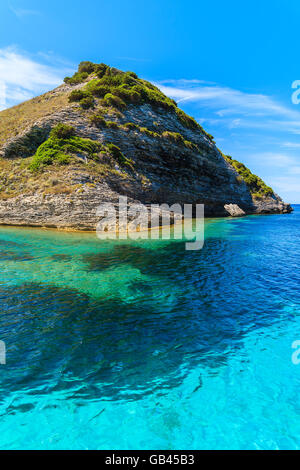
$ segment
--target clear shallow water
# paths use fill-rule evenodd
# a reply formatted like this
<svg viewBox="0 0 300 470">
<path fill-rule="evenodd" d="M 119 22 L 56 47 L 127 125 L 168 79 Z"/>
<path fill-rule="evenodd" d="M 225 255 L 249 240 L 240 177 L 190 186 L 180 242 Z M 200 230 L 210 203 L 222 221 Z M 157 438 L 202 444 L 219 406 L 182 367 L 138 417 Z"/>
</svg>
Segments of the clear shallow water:
<svg viewBox="0 0 300 470">
<path fill-rule="evenodd" d="M 300 367 L 291 363 L 292 342 L 300 338 L 300 294 L 299 290 L 300 236 L 300 207 L 291 215 L 255 216 L 239 219 L 207 220 L 205 248 L 198 252 L 184 250 L 184 243 L 176 241 L 102 242 L 90 234 L 70 234 L 30 229 L 0 228 L 0 337 L 7 345 L 7 365 L 0 367 L 0 449 L 296 449 L 300 449 Z"/>
</svg>

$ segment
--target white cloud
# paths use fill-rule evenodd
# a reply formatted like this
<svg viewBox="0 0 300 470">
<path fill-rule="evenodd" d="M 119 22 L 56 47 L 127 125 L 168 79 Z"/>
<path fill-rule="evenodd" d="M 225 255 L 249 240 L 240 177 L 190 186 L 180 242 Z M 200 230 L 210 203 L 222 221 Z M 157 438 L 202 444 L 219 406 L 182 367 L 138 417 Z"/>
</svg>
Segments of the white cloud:
<svg viewBox="0 0 300 470">
<path fill-rule="evenodd" d="M 256 153 L 251 155 L 251 159 L 255 164 L 258 163 L 262 163 L 270 168 L 274 167 L 279 168 L 284 168 L 284 169 L 291 165 L 297 165 L 298 163 L 297 159 L 294 157 L 290 155 L 284 153 L 268 152 L 263 152 L 259 153 Z"/>
<path fill-rule="evenodd" d="M 249 93 L 212 83 L 202 82 L 199 80 L 171 80 L 161 82 L 157 84 L 162 91 L 179 102 L 188 102 L 200 105 L 209 109 L 218 117 L 220 122 L 230 127 L 275 128 L 288 130 L 292 133 L 300 133 L 300 111 L 288 107 L 280 103 L 272 97 L 262 94 L 255 94 Z M 215 124 L 218 119 L 215 119 Z"/>
<path fill-rule="evenodd" d="M 61 83 L 64 76 L 69 72 L 69 68 L 57 67 L 40 62 L 13 48 L 0 49 L 0 75 L 1 89 L 5 88 L 5 103 L 2 95 L 2 109 L 28 99 L 49 89 L 53 88 Z"/>
<path fill-rule="evenodd" d="M 296 203 L 300 203 L 300 191 L 299 178 L 296 174 L 295 177 L 289 176 L 283 176 L 275 178 L 273 178 L 273 187 L 278 191 L 281 196 L 285 197 L 285 194 L 293 194 L 293 198 Z M 286 197 L 286 200 L 288 200 L 288 197 Z"/>
<path fill-rule="evenodd" d="M 300 148 L 300 143 L 294 142 L 284 142 L 280 145 L 283 147 L 290 148 L 296 148 L 294 149 Z"/>
<path fill-rule="evenodd" d="M 10 10 L 19 18 L 23 18 L 29 16 L 36 16 L 41 14 L 41 12 L 36 10 L 19 8 L 18 7 L 10 6 Z"/>
<path fill-rule="evenodd" d="M 294 166 L 289 168 L 289 174 L 296 175 L 300 175 L 300 166 Z M 298 188 L 300 188 L 299 179 L 298 180 Z"/>
</svg>

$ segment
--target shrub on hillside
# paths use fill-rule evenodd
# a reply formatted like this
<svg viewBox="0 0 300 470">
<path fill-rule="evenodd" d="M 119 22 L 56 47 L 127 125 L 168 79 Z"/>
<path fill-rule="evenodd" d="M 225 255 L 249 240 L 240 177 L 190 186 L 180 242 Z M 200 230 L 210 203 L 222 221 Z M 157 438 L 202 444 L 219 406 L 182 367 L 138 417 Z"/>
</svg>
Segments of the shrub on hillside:
<svg viewBox="0 0 300 470">
<path fill-rule="evenodd" d="M 90 82 L 89 83 L 86 88 L 89 93 L 90 93 L 94 96 L 99 98 L 103 98 L 106 94 L 110 92 L 110 88 L 106 86 L 102 85 L 100 80 L 94 80 Z"/>
<path fill-rule="evenodd" d="M 157 138 L 161 137 L 159 136 L 161 135 L 145 127 L 140 127 L 140 132 L 144 133 L 145 134 L 149 137 Z"/>
<path fill-rule="evenodd" d="M 100 115 L 94 115 L 90 117 L 90 120 L 91 124 L 98 128 L 102 127 L 106 127 L 106 120 Z"/>
<path fill-rule="evenodd" d="M 94 101 L 93 97 L 89 96 L 87 96 L 82 99 L 81 98 L 80 104 L 81 108 L 85 110 L 89 109 L 93 107 L 94 107 Z"/>
<path fill-rule="evenodd" d="M 53 149 L 50 149 L 46 150 L 42 153 L 38 155 L 35 155 L 31 163 L 29 168 L 33 171 L 37 171 L 39 170 L 41 166 L 47 165 L 51 165 L 54 163 L 56 163 L 60 165 L 64 165 L 69 163 L 71 157 L 61 152 L 57 151 Z"/>
<path fill-rule="evenodd" d="M 130 122 L 126 123 L 125 122 L 124 127 L 125 127 L 131 130 L 139 130 L 139 126 L 137 124 Z"/>
<path fill-rule="evenodd" d="M 124 165 L 124 164 L 132 168 L 132 161 L 126 158 L 124 154 L 121 151 L 119 147 L 112 143 L 105 144 L 107 149 L 114 159 L 117 160 L 120 164 Z"/>
<path fill-rule="evenodd" d="M 105 64 L 101 63 L 102 64 L 97 64 L 95 68 L 95 72 L 98 77 L 99 78 L 101 79 L 104 75 L 106 72 L 108 68 L 109 67 Z"/>
<path fill-rule="evenodd" d="M 163 137 L 168 139 L 176 143 L 180 144 L 184 144 L 184 140 L 183 136 L 179 133 L 167 131 L 164 131 L 162 134 Z"/>
<path fill-rule="evenodd" d="M 137 74 L 131 71 L 127 71 L 129 72 L 126 72 L 126 74 L 135 79 L 139 79 L 138 78 Z"/>
<path fill-rule="evenodd" d="M 100 152 L 102 146 L 100 143 L 87 139 L 78 137 L 73 135 L 65 138 L 58 137 L 55 132 L 50 135 L 49 139 L 40 146 L 33 157 L 29 168 L 33 171 L 38 171 L 42 166 L 56 164 L 61 165 L 68 164 L 77 154 L 82 154 L 92 159 L 97 160 L 99 150 Z M 58 136 L 61 136 L 60 132 Z"/>
<path fill-rule="evenodd" d="M 50 133 L 50 137 L 56 139 L 67 139 L 75 135 L 75 130 L 72 126 L 61 123 L 59 123 L 52 129 Z"/>
<path fill-rule="evenodd" d="M 70 85 L 76 85 L 81 83 L 84 82 L 89 75 L 87 72 L 83 72 L 81 73 L 77 72 L 71 77 L 65 77 L 64 82 Z"/>
<path fill-rule="evenodd" d="M 93 73 L 97 65 L 89 61 L 84 61 L 80 63 L 78 67 L 78 73 L 86 73 L 90 74 Z"/>
<path fill-rule="evenodd" d="M 124 109 L 126 108 L 126 104 L 125 103 L 122 99 L 117 96 L 116 96 L 111 93 L 107 93 L 101 102 L 102 105 L 106 106 L 110 106 L 115 107 L 119 109 Z"/>
<path fill-rule="evenodd" d="M 74 90 L 70 93 L 69 98 L 69 102 L 78 102 L 82 100 L 82 99 L 86 97 L 86 93 L 84 91 L 80 90 Z"/>
<path fill-rule="evenodd" d="M 125 88 L 128 86 L 126 85 L 121 85 L 113 90 L 115 95 L 122 99 L 124 102 L 133 104 L 137 104 L 141 102 L 141 97 L 139 93 L 138 92 L 131 89 Z"/>
<path fill-rule="evenodd" d="M 118 129 L 119 126 L 117 122 L 113 121 L 106 121 L 106 126 L 109 128 L 114 129 Z"/>
</svg>

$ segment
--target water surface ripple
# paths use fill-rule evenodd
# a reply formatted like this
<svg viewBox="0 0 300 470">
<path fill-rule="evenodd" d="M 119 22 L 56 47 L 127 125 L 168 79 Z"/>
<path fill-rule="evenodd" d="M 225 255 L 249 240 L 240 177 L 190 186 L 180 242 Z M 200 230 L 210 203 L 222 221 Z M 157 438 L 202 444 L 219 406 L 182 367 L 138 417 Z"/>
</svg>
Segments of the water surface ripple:
<svg viewBox="0 0 300 470">
<path fill-rule="evenodd" d="M 300 410 L 299 387 L 300 367 L 291 363 L 292 342 L 300 338 L 300 321 L 299 317 L 300 207 L 295 206 L 295 213 L 287 215 L 254 216 L 238 219 L 207 220 L 205 247 L 200 251 L 185 251 L 183 241 L 100 241 L 92 234 L 77 234 L 6 227 L 0 228 L 0 340 L 5 341 L 7 349 L 7 364 L 0 366 L 0 449 L 275 449 L 300 449 Z"/>
</svg>

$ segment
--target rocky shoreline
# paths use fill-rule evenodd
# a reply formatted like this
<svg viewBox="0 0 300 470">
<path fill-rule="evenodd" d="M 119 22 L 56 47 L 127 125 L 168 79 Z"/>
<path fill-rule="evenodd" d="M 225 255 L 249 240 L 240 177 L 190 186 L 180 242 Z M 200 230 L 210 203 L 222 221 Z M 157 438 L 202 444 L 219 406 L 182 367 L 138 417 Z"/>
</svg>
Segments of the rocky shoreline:
<svg viewBox="0 0 300 470">
<path fill-rule="evenodd" d="M 94 231 L 101 218 L 97 215 L 97 210 L 100 205 L 106 202 L 114 203 L 117 210 L 119 194 L 112 192 L 110 196 L 103 199 L 103 191 L 98 192 L 93 191 L 83 194 L 75 195 L 46 195 L 21 196 L 5 201 L 0 201 L 0 225 L 7 225 L 29 227 L 39 227 L 63 230 L 80 231 Z M 205 206 L 205 217 L 241 217 L 252 214 L 284 214 L 289 213 L 293 210 L 291 206 L 282 202 L 268 200 L 261 202 L 258 208 L 253 207 L 253 210 L 245 211 L 235 204 L 231 204 L 225 205 L 222 213 L 221 208 L 216 208 L 216 212 L 213 211 L 211 206 L 207 211 Z M 130 199 L 128 201 L 128 211 L 131 205 L 136 204 L 141 202 Z M 171 222 L 173 219 L 173 213 L 171 213 Z"/>
</svg>

